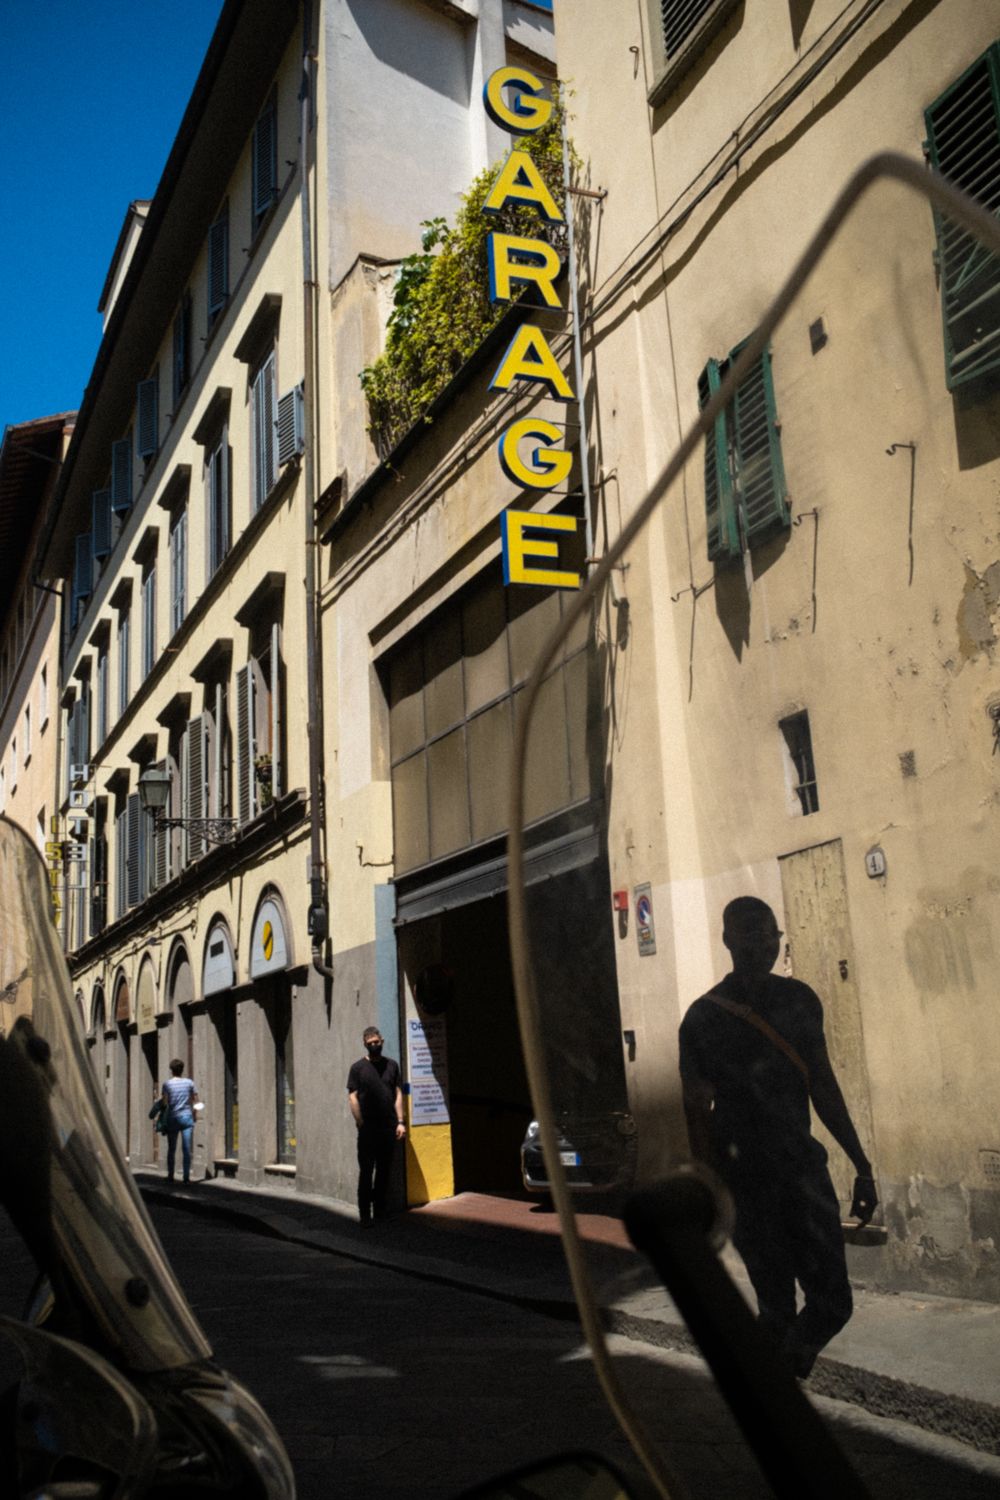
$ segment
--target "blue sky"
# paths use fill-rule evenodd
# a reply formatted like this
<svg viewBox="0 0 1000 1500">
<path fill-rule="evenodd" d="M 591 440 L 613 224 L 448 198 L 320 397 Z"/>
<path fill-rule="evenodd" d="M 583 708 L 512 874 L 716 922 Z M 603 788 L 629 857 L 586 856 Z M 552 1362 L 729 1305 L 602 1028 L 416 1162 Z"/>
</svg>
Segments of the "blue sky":
<svg viewBox="0 0 1000 1500">
<path fill-rule="evenodd" d="M 0 200 L 5 206 L 0 265 L 5 293 L 0 321 L 0 426 L 78 407 L 101 338 L 101 320 L 96 308 L 127 207 L 132 198 L 152 198 L 221 9 L 222 0 L 31 0 L 0 0 L 0 42 L 4 75 L 0 156 Z"/>
<path fill-rule="evenodd" d="M 78 407 L 102 336 L 97 305 L 129 201 L 152 197 L 222 7 L 222 0 L 42 0 L 0 0 L 0 46 L 4 75 L 0 156 L 0 201 L 5 207 L 5 225 L 0 240 L 0 274 L 5 291 L 0 314 L 0 427 Z M 549 9 L 552 0 L 534 0 Z"/>
</svg>

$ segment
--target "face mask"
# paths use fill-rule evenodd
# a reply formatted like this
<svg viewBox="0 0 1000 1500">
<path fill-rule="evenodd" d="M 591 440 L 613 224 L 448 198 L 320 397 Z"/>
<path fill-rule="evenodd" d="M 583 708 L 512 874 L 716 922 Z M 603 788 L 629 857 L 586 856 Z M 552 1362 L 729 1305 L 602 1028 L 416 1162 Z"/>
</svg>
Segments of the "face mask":
<svg viewBox="0 0 1000 1500">
<path fill-rule="evenodd" d="M 381 1057 L 383 1048 L 383 1043 L 368 1042 L 366 1045 L 369 1056 L 373 1058 Z"/>
</svg>

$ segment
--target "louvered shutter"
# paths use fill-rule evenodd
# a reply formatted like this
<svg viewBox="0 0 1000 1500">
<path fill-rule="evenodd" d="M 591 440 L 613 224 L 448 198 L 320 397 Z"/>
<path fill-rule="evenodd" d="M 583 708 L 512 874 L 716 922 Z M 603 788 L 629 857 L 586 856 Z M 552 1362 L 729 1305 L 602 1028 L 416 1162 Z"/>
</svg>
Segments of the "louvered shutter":
<svg viewBox="0 0 1000 1500">
<path fill-rule="evenodd" d="M 128 861 L 128 816 L 126 807 L 115 817 L 115 914 L 119 918 L 126 913 L 128 905 L 128 883 L 127 879 Z"/>
<path fill-rule="evenodd" d="M 739 555 L 739 542 L 730 469 L 727 433 L 727 414 L 725 410 L 718 416 L 711 432 L 706 435 L 704 459 L 706 524 L 708 558 L 712 561 L 727 559 Z M 709 360 L 699 380 L 699 407 L 702 411 L 721 384 L 721 367 L 717 361 Z"/>
<path fill-rule="evenodd" d="M 167 883 L 172 874 L 170 853 L 173 830 L 161 827 L 158 819 L 153 834 L 153 888 L 157 889 Z M 164 759 L 153 766 L 154 771 L 162 772 L 168 769 L 168 762 Z M 170 816 L 169 802 L 165 815 Z"/>
<path fill-rule="evenodd" d="M 953 389 L 1000 367 L 1000 258 L 986 250 L 975 236 L 935 210 L 943 312 L 947 388 Z M 931 165 L 994 214 L 1000 216 L 1000 42 L 994 43 L 925 113 Z"/>
<path fill-rule="evenodd" d="M 206 797 L 206 766 L 204 729 L 202 716 L 198 716 L 187 723 L 183 738 L 185 820 L 202 820 L 207 816 Z M 196 860 L 203 855 L 208 847 L 203 832 L 189 827 L 186 831 L 187 847 L 186 856 L 188 861 Z"/>
<path fill-rule="evenodd" d="M 158 450 L 158 399 L 159 385 L 158 374 L 139 383 L 137 389 L 137 452 L 142 459 L 152 458 Z"/>
<path fill-rule="evenodd" d="M 116 514 L 125 515 L 132 507 L 132 440 L 131 435 L 112 444 L 111 510 Z"/>
<path fill-rule="evenodd" d="M 184 620 L 186 612 L 187 552 L 187 533 L 188 519 L 186 505 L 176 513 L 169 535 L 170 567 L 170 618 L 172 635 L 179 629 Z"/>
<path fill-rule="evenodd" d="M 75 540 L 75 555 L 72 594 L 72 625 L 74 629 L 77 622 L 80 605 L 90 598 L 92 590 L 92 544 L 91 533 L 80 533 Z"/>
<path fill-rule="evenodd" d="M 190 295 L 186 292 L 174 321 L 173 328 L 172 370 L 172 392 L 173 402 L 175 407 L 188 384 L 190 363 L 191 313 Z"/>
<path fill-rule="evenodd" d="M 84 766 L 89 765 L 90 759 L 91 729 L 91 697 L 89 679 L 85 678 L 81 681 L 80 695 L 77 701 L 78 723 L 76 753 L 78 763 Z"/>
<path fill-rule="evenodd" d="M 256 816 L 257 804 L 255 770 L 254 763 L 257 751 L 256 720 L 256 696 L 255 663 L 251 661 L 236 673 L 236 816 L 241 826 Z"/>
<path fill-rule="evenodd" d="M 276 110 L 273 98 L 264 109 L 254 128 L 252 148 L 252 190 L 254 225 L 255 229 L 267 212 L 275 195 L 277 171 L 276 152 Z"/>
<path fill-rule="evenodd" d="M 127 906 L 131 908 L 139 903 L 141 886 L 141 841 L 140 820 L 144 815 L 140 806 L 138 793 L 133 793 L 128 796 L 126 806 L 126 894 Z"/>
<path fill-rule="evenodd" d="M 210 325 L 225 306 L 229 292 L 229 223 L 227 206 L 219 218 L 209 229 L 208 242 L 208 319 Z"/>
<path fill-rule="evenodd" d="M 112 526 L 111 493 L 110 489 L 102 489 L 92 493 L 92 552 L 95 560 L 102 561 L 109 556 L 112 549 Z"/>
<path fill-rule="evenodd" d="M 737 389 L 733 409 L 735 462 L 738 503 L 742 506 L 748 541 L 752 542 L 775 528 L 789 525 L 789 517 L 771 373 L 770 353 L 766 349 L 760 359 Z M 732 359 L 740 352 L 733 350 Z"/>
<path fill-rule="evenodd" d="M 92 867 L 90 937 L 97 936 L 104 928 L 106 923 L 107 841 L 103 830 L 93 839 L 91 847 L 92 851 L 91 866 Z"/>
<path fill-rule="evenodd" d="M 211 768 L 209 782 L 209 798 L 211 815 L 217 817 L 227 817 L 222 759 L 224 734 L 223 705 L 223 689 L 221 683 L 216 683 L 214 691 L 214 708 L 212 724 L 211 751 Z"/>
<path fill-rule="evenodd" d="M 274 388 L 275 360 L 272 352 L 259 368 L 254 384 L 255 501 L 255 509 L 262 505 L 274 483 L 276 473 L 274 464 L 275 456 L 275 417 Z"/>
<path fill-rule="evenodd" d="M 706 15 L 714 9 L 718 9 L 720 0 L 661 0 L 661 10 L 664 46 L 668 61 L 673 60 L 683 49 L 684 45 Z"/>
<path fill-rule="evenodd" d="M 218 789 L 217 760 L 215 718 L 212 712 L 206 709 L 201 716 L 202 728 L 202 758 L 204 771 L 203 786 L 203 801 L 206 818 L 216 818 L 220 816 Z"/>
<path fill-rule="evenodd" d="M 228 441 L 228 428 L 224 428 L 218 452 L 218 542 L 220 550 L 216 565 L 222 561 L 228 553 L 231 539 L 230 532 L 231 501 L 230 494 L 230 453 Z"/>
<path fill-rule="evenodd" d="M 276 429 L 277 439 L 277 464 L 279 468 L 301 456 L 304 450 L 303 394 L 301 385 L 294 388 L 279 399 L 277 407 Z"/>
<path fill-rule="evenodd" d="M 283 792 L 283 783 L 281 753 L 282 733 L 282 673 L 281 650 L 281 626 L 274 622 L 271 631 L 271 641 L 270 664 L 271 670 L 270 693 L 270 750 L 272 765 L 272 798 L 276 800 Z"/>
</svg>

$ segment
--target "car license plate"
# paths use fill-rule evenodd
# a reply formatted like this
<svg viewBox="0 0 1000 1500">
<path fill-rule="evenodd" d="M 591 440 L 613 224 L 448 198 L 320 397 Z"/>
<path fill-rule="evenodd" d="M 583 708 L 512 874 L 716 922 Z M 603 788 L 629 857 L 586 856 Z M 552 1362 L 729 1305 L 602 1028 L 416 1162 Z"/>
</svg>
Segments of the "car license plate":
<svg viewBox="0 0 1000 1500">
<path fill-rule="evenodd" d="M 561 1164 L 565 1167 L 574 1167 L 580 1165 L 580 1158 L 579 1153 L 572 1151 L 560 1151 L 560 1158 Z"/>
</svg>

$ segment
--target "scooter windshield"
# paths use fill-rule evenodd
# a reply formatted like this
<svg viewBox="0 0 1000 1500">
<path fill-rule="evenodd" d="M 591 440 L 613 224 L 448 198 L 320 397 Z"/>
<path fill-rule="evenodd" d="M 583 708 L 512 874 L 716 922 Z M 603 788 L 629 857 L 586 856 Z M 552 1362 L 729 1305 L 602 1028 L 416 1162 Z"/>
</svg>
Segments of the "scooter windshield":
<svg viewBox="0 0 1000 1500">
<path fill-rule="evenodd" d="M 576 518 L 577 555 L 560 540 L 557 588 L 546 588 L 540 542 L 520 613 L 548 613 L 550 627 L 516 705 L 510 884 L 513 965 L 534 1113 L 521 1153 L 528 1190 L 553 1196 L 578 1267 L 578 1296 L 595 1302 L 586 1326 L 653 1451 L 669 1455 L 660 1493 L 684 1474 L 683 1391 L 656 1372 L 652 1345 L 697 1353 L 698 1342 L 618 1219 L 628 1193 L 693 1165 L 715 1191 L 722 1258 L 780 1367 L 821 1395 L 863 1390 L 876 1409 L 906 1380 L 934 1390 L 940 1407 L 995 1412 L 1000 1393 L 981 1338 L 1000 1329 L 1000 1139 L 980 1107 L 1000 1089 L 995 957 L 1000 950 L 996 824 L 1000 751 L 998 490 L 1000 463 L 1000 223 L 921 164 L 890 155 L 871 159 L 811 221 L 788 220 L 780 237 L 750 188 L 723 216 L 682 215 L 627 257 L 601 248 L 615 233 L 590 199 L 577 206 L 584 402 L 569 409 L 585 439 L 558 511 Z M 947 1360 L 944 1326 L 966 1328 L 968 1359 Z M 556 411 L 548 397 L 538 400 L 534 431 Z"/>
<path fill-rule="evenodd" d="M 53 922 L 45 865 L 27 835 L 9 820 L 0 817 L 0 1197 L 42 1271 L 48 1275 L 58 1297 L 61 1287 L 91 1317 L 115 1360 L 134 1372 L 164 1370 L 206 1359 L 212 1353 L 167 1264 L 114 1136 L 86 1049 L 83 1026 Z"/>
</svg>

